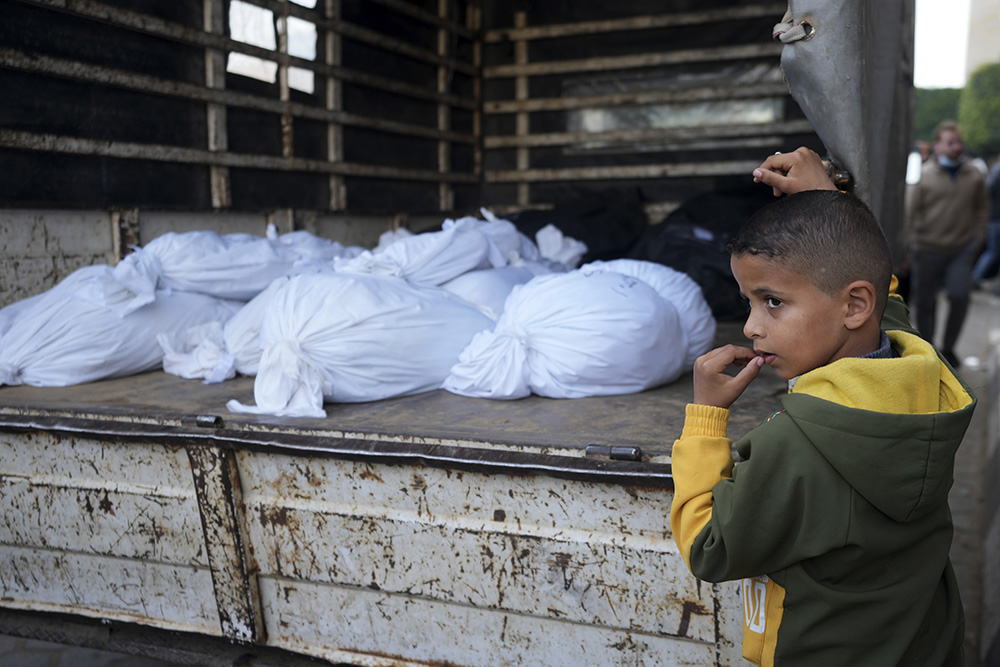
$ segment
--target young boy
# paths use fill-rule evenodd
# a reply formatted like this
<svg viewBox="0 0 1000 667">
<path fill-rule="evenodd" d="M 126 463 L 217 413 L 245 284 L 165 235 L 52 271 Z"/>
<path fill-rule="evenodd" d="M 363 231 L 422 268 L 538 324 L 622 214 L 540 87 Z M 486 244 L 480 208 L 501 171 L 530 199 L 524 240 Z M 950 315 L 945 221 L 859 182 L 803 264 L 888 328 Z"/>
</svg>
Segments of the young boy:
<svg viewBox="0 0 1000 667">
<path fill-rule="evenodd" d="M 730 243 L 732 271 L 750 308 L 744 330 L 754 349 L 728 345 L 699 357 L 694 370 L 694 399 L 672 453 L 675 494 L 671 511 L 672 530 L 681 553 L 695 577 L 712 582 L 741 579 L 744 604 L 743 656 L 755 664 L 826 666 L 962 665 L 964 615 L 949 555 L 953 530 L 947 501 L 956 453 L 977 401 L 968 387 L 910 325 L 904 303 L 890 292 L 891 260 L 884 236 L 870 209 L 853 196 L 835 191 L 816 153 L 801 148 L 794 153 L 770 156 L 755 173 L 755 179 L 790 195 L 760 210 Z M 766 364 L 790 384 L 781 410 L 734 444 L 741 461 L 734 464 L 726 428 L 730 407 Z M 723 372 L 732 364 L 744 367 L 735 376 Z"/>
</svg>

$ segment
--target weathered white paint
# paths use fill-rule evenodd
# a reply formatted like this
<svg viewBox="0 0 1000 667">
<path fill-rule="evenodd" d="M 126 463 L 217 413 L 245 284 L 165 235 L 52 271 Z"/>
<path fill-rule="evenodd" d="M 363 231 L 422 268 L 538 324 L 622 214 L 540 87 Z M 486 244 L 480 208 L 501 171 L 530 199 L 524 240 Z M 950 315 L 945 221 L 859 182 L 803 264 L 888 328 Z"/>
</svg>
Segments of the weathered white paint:
<svg viewBox="0 0 1000 667">
<path fill-rule="evenodd" d="M 39 432 L 16 434 L 0 433 L 0 509 L 7 519 L 0 529 L 0 543 L 124 558 L 145 559 L 180 565 L 208 566 L 198 507 L 185 452 L 177 447 L 112 445 L 82 438 L 62 438 Z"/>
<path fill-rule="evenodd" d="M 6 520 L 0 525 L 0 595 L 4 607 L 57 612 L 151 624 L 157 627 L 221 635 L 215 596 L 205 594 L 212 586 L 198 505 L 186 454 L 182 448 L 149 444 L 131 445 L 34 432 L 0 434 L 0 511 Z"/>
<path fill-rule="evenodd" d="M 240 451 L 238 455 L 250 539 L 260 569 L 262 602 L 269 641 L 314 655 L 361 664 L 395 664 L 384 655 L 467 665 L 715 664 L 716 641 L 739 615 L 717 619 L 716 599 L 737 600 L 691 577 L 681 559 L 669 531 L 670 489 L 570 481 L 539 475 L 513 476 L 441 469 L 415 465 L 384 465 Z M 358 626 L 348 609 L 372 605 L 380 612 Z M 325 612 L 300 618 L 303 601 Z M 352 654 L 360 651 L 384 656 L 364 663 Z M 502 638 L 501 622 L 522 627 Z M 406 638 L 410 632 L 422 638 L 418 643 Z M 571 645 L 585 652 L 579 655 L 565 648 Z M 589 639 L 579 644 L 582 627 Z"/>
<path fill-rule="evenodd" d="M 713 644 L 677 640 L 668 636 L 569 622 L 550 617 L 516 614 L 369 589 L 333 586 L 303 586 L 297 581 L 261 579 L 262 597 L 268 601 L 268 635 L 272 644 L 335 661 L 364 666 L 482 665 L 492 667 L 579 667 L 583 665 L 627 665 L 631 667 L 698 666 L 735 663 L 718 662 Z"/>
<path fill-rule="evenodd" d="M 75 270 L 84 266 L 113 263 L 114 258 L 110 214 L 106 211 L 77 211 L 0 209 L 0 307 L 44 291 Z"/>
<path fill-rule="evenodd" d="M 204 593 L 211 590 L 211 579 L 207 569 L 141 559 L 119 558 L 59 550 L 37 549 L 0 544 L 0 597 L 7 608 L 64 613 L 153 625 L 166 629 L 221 635 L 214 597 Z"/>
</svg>

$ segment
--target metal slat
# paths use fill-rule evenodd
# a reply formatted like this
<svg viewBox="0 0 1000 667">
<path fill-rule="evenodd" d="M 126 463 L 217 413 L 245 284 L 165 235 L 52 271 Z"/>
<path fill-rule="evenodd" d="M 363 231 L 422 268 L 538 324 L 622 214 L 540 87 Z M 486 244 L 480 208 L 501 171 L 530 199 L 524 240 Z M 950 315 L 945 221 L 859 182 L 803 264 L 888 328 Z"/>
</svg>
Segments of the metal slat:
<svg viewBox="0 0 1000 667">
<path fill-rule="evenodd" d="M 172 162 L 305 172 L 316 172 L 375 178 L 421 181 L 442 181 L 464 183 L 478 183 L 478 177 L 472 174 L 450 173 L 442 174 L 436 171 L 413 170 L 352 163 L 334 163 L 318 160 L 217 152 L 181 147 L 130 142 L 115 142 L 66 136 L 0 129 L 0 146 L 19 149 L 85 155 L 93 155 L 131 159 L 144 159 Z"/>
<path fill-rule="evenodd" d="M 400 13 L 453 33 L 470 40 L 476 39 L 477 31 L 450 21 L 445 17 L 441 17 L 435 14 L 422 10 L 418 7 L 399 0 L 371 0 Z"/>
<path fill-rule="evenodd" d="M 541 182 L 596 180 L 652 179 L 707 176 L 748 175 L 761 164 L 759 160 L 753 161 L 742 161 L 668 164 L 550 169 L 502 170 L 489 171 L 485 172 L 485 182 L 492 183 Z"/>
<path fill-rule="evenodd" d="M 705 11 L 631 17 L 619 19 L 526 27 L 518 27 L 485 31 L 483 41 L 487 43 L 496 43 L 508 41 L 524 41 L 626 31 L 688 26 L 717 22 L 774 16 L 777 23 L 786 10 L 786 3 L 762 4 L 737 6 Z"/>
<path fill-rule="evenodd" d="M 783 44 L 762 43 L 725 47 L 683 50 L 623 56 L 598 57 L 574 60 L 491 66 L 483 68 L 483 78 L 489 79 L 585 72 L 594 72 L 641 68 L 669 65 L 753 59 L 758 58 L 777 58 L 782 50 Z"/>
<path fill-rule="evenodd" d="M 582 108 L 656 104 L 775 97 L 788 95 L 788 88 L 786 83 L 767 83 L 750 85 L 701 87 L 676 90 L 645 91 L 630 93 L 620 93 L 585 96 L 550 98 L 537 98 L 526 100 L 506 100 L 486 101 L 483 105 L 483 113 L 491 114 L 568 110 Z"/>
<path fill-rule="evenodd" d="M 759 124 L 623 130 L 606 132 L 584 132 L 537 134 L 522 136 L 499 136 L 489 137 L 484 140 L 484 146 L 489 149 L 497 148 L 555 146 L 597 142 L 667 142 L 711 138 L 743 138 L 764 135 L 786 135 L 812 132 L 812 125 L 806 120 L 791 121 Z"/>
</svg>

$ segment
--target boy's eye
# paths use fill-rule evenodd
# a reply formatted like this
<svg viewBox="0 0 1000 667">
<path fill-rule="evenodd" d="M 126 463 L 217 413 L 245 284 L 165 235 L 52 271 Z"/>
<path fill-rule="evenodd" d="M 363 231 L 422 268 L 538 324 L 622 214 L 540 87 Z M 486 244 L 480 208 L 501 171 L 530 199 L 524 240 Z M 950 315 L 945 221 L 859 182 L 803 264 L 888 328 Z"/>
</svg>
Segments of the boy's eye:
<svg viewBox="0 0 1000 667">
<path fill-rule="evenodd" d="M 782 301 L 774 297 L 767 297 L 765 300 L 766 305 L 770 308 L 776 308 L 782 305 Z"/>
</svg>

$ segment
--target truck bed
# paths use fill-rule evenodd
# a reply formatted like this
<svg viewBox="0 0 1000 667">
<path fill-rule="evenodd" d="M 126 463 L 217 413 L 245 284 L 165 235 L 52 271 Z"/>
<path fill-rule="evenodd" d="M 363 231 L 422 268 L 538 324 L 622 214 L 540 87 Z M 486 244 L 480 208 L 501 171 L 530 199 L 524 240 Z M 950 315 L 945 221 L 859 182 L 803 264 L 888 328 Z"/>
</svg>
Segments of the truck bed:
<svg viewBox="0 0 1000 667">
<path fill-rule="evenodd" d="M 510 401 L 468 398 L 440 390 L 374 402 L 326 404 L 327 418 L 290 418 L 232 413 L 225 407 L 230 398 L 253 404 L 253 378 L 241 377 L 220 384 L 205 384 L 159 371 L 75 386 L 39 388 L 24 386 L 0 388 L 0 427 L 24 427 L 125 435 L 145 439 L 213 437 L 235 447 L 327 455 L 416 458 L 445 463 L 522 468 L 607 475 L 613 470 L 580 460 L 591 446 L 591 458 L 602 458 L 602 447 L 616 447 L 613 469 L 622 474 L 652 471 L 646 464 L 668 463 L 672 443 L 683 426 L 684 407 L 691 397 L 691 373 L 665 386 L 635 394 L 574 399 L 552 399 L 536 396 Z M 736 440 L 776 408 L 785 384 L 766 369 L 733 408 L 729 435 Z M 717 343 L 738 342 L 741 337 L 738 323 L 721 323 Z"/>
</svg>

